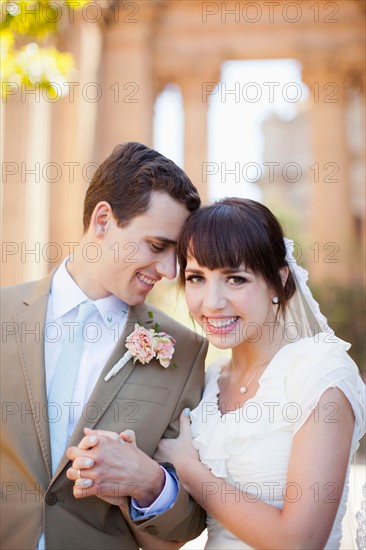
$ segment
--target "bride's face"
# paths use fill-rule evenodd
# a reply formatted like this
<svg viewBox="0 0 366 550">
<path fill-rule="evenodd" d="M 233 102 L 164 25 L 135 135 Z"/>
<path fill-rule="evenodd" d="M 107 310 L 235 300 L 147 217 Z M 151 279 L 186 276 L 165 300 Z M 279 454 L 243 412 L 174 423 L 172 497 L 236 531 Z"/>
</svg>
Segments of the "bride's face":
<svg viewBox="0 0 366 550">
<path fill-rule="evenodd" d="M 274 327 L 267 324 L 276 321 L 272 303 L 274 292 L 260 275 L 257 275 L 241 266 L 239 270 L 227 269 L 212 270 L 200 266 L 194 258 L 188 257 L 185 273 L 185 296 L 191 315 L 203 329 L 209 341 L 216 347 L 222 349 L 232 348 L 245 342 L 255 342 L 271 335 Z"/>
</svg>

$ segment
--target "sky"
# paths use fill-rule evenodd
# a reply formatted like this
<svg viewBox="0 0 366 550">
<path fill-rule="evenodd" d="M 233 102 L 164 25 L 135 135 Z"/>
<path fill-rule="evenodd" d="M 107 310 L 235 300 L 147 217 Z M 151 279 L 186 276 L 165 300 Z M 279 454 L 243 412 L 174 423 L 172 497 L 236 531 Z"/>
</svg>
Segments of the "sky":
<svg viewBox="0 0 366 550">
<path fill-rule="evenodd" d="M 295 60 L 285 59 L 283 60 L 238 61 L 225 61 L 221 68 L 221 81 L 215 88 L 209 100 L 208 117 L 208 162 L 216 164 L 210 165 L 209 172 L 217 172 L 208 177 L 210 199 L 217 199 L 223 196 L 234 195 L 261 200 L 261 192 L 255 181 L 260 173 L 260 168 L 263 158 L 263 139 L 261 127 L 263 120 L 274 114 L 285 120 L 293 119 L 298 112 L 299 106 L 308 96 L 308 90 L 301 80 L 301 64 Z M 183 145 L 184 117 L 181 94 L 177 85 L 168 85 L 157 99 L 155 107 L 154 132 L 154 147 L 183 167 Z M 240 163 L 240 174 L 243 175 L 239 186 L 235 174 L 227 174 L 225 187 L 221 181 L 221 167 L 225 166 L 226 170 L 233 170 L 238 162 Z"/>
</svg>

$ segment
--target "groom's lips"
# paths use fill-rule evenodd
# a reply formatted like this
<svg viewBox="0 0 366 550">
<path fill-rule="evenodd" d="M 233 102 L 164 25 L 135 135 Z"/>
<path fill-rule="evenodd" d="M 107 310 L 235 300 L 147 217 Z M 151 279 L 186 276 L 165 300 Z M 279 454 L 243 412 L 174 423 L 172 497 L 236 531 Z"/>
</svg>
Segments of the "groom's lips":
<svg viewBox="0 0 366 550">
<path fill-rule="evenodd" d="M 151 290 L 154 286 L 155 283 L 160 280 L 160 279 L 148 277 L 148 276 L 143 274 L 137 271 L 136 276 L 142 286 L 147 290 Z"/>
</svg>

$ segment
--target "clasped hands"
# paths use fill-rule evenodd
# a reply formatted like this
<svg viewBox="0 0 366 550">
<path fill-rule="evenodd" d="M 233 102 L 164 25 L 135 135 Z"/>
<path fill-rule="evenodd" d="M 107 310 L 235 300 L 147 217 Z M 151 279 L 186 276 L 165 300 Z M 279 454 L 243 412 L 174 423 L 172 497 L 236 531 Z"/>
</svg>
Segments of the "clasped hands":
<svg viewBox="0 0 366 550">
<path fill-rule="evenodd" d="M 140 507 L 147 507 L 155 500 L 162 490 L 165 480 L 164 473 L 157 462 L 152 459 L 137 447 L 134 433 L 131 429 L 119 434 L 113 432 L 84 428 L 85 436 L 76 447 L 69 447 L 66 452 L 67 457 L 72 461 L 72 466 L 66 471 L 67 478 L 74 481 L 73 494 L 78 499 L 95 496 L 112 504 L 121 506 L 125 504 L 126 497 L 133 497 L 138 503 Z"/>
<path fill-rule="evenodd" d="M 119 434 L 109 431 L 84 428 L 84 437 L 77 447 L 68 447 L 66 455 L 72 462 L 72 466 L 66 471 L 67 478 L 74 481 L 73 494 L 78 499 L 96 496 L 114 505 L 124 506 L 126 502 L 126 497 L 133 497 L 140 507 L 148 507 L 154 502 L 163 489 L 165 481 L 164 473 L 157 461 L 170 462 L 175 466 L 178 472 L 192 460 L 198 460 L 198 455 L 192 444 L 192 439 L 189 419 L 183 410 L 180 420 L 180 435 L 175 439 L 162 439 L 153 459 L 137 447 L 136 443 L 135 434 L 132 430 L 127 430 Z"/>
</svg>

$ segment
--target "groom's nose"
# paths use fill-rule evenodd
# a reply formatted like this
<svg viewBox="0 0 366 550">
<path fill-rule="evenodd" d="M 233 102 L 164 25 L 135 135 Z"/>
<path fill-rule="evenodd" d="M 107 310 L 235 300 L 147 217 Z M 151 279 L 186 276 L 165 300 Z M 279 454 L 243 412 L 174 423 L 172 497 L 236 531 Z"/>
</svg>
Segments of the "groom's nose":
<svg viewBox="0 0 366 550">
<path fill-rule="evenodd" d="M 159 260 L 156 265 L 156 269 L 160 276 L 164 277 L 168 279 L 175 279 L 177 272 L 177 262 L 175 250 L 170 250 L 165 253 Z"/>
</svg>

